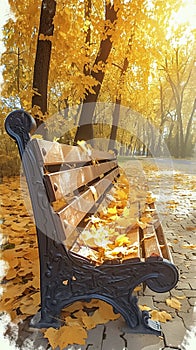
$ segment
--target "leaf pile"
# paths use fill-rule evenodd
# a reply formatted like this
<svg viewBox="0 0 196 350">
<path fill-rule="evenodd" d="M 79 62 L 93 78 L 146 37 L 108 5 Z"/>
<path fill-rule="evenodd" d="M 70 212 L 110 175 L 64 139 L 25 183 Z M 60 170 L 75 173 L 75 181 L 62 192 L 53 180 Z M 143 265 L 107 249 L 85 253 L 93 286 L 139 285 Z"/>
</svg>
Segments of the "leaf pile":
<svg viewBox="0 0 196 350">
<path fill-rule="evenodd" d="M 120 178 L 106 197 L 105 202 L 101 205 L 96 214 L 91 216 L 85 230 L 80 235 L 72 249 L 76 253 L 93 261 L 100 265 L 107 260 L 117 259 L 123 260 L 138 257 L 140 245 L 137 233 L 139 232 L 139 228 L 145 231 L 149 226 L 150 228 L 155 221 L 154 213 L 156 211 L 148 206 L 155 202 L 155 199 L 150 192 L 145 191 L 145 195 L 146 195 L 143 207 L 140 207 L 140 202 L 137 195 L 138 193 L 134 187 L 130 187 L 130 184 L 127 178 L 121 170 Z"/>
<path fill-rule="evenodd" d="M 88 336 L 87 331 L 93 328 L 98 324 L 102 324 L 106 323 L 110 320 L 115 320 L 121 316 L 118 314 L 114 314 L 112 306 L 100 300 L 94 300 L 94 299 L 90 302 L 76 302 L 72 305 L 68 307 L 62 312 L 62 316 L 65 320 L 65 324 L 59 329 L 50 328 L 44 331 L 44 337 L 47 338 L 49 342 L 54 350 L 58 345 L 60 349 L 64 349 L 67 345 L 72 344 L 79 344 L 84 345 L 87 337 Z"/>
<path fill-rule="evenodd" d="M 24 202 L 21 196 L 19 178 L 9 179 L 9 181 L 0 184 L 1 198 L 1 214 L 2 242 L 1 248 L 2 248 L 1 258 L 6 262 L 7 272 L 2 282 L 4 291 L 0 303 L 0 310 L 8 312 L 16 323 L 34 314 L 38 311 L 40 302 L 39 289 L 39 272 L 38 249 L 34 224 L 24 206 Z"/>
<path fill-rule="evenodd" d="M 38 249 L 35 228 L 33 222 L 25 208 L 23 199 L 20 190 L 19 178 L 9 179 L 0 185 L 2 203 L 0 220 L 2 224 L 2 259 L 7 262 L 7 270 L 6 275 L 2 280 L 4 291 L 0 303 L 0 310 L 9 313 L 13 322 L 17 323 L 37 313 L 40 307 L 39 278 L 39 270 Z M 154 218 L 154 210 L 149 207 L 155 200 L 149 191 L 146 197 L 146 204 L 143 208 L 142 215 L 139 210 L 137 192 L 133 187 L 131 188 L 127 179 L 122 172 L 118 182 L 106 197 L 106 201 L 95 215 L 92 216 L 87 224 L 87 228 L 80 237 L 78 242 L 80 254 L 85 255 L 100 264 L 105 259 L 124 259 L 133 257 L 138 248 L 138 244 L 134 237 L 134 233 L 140 228 L 144 229 L 152 225 Z M 99 300 L 93 300 L 90 302 L 77 302 L 63 310 L 62 315 L 64 322 L 63 326 L 58 330 L 51 328 L 43 331 L 51 346 L 54 350 L 58 345 L 60 349 L 64 349 L 68 344 L 84 344 L 87 337 L 87 330 L 94 328 L 98 324 L 117 319 L 120 315 L 114 313 L 111 305 Z M 162 313 L 160 318 L 170 319 L 168 315 Z M 152 310 L 152 317 L 158 317 L 154 310 Z"/>
</svg>

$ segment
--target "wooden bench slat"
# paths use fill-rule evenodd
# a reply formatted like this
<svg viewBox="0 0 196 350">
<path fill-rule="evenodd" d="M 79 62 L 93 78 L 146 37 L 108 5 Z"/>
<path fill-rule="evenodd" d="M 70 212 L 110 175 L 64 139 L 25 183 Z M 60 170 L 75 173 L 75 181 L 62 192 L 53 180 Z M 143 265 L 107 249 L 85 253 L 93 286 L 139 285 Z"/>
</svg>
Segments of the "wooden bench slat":
<svg viewBox="0 0 196 350">
<path fill-rule="evenodd" d="M 144 252 L 145 258 L 156 257 L 162 257 L 162 254 L 157 237 L 155 230 L 153 226 L 151 226 L 144 229 L 143 230 L 143 240 Z"/>
<path fill-rule="evenodd" d="M 134 250 L 131 254 L 131 259 L 139 259 L 139 261 L 141 257 L 140 240 L 139 227 L 135 228 L 132 228 L 131 231 L 127 232 L 127 234 L 126 234 L 130 241 L 130 246 L 133 245 L 134 245 L 135 249 Z M 124 261 L 126 258 L 125 256 Z M 129 256 L 126 257 L 129 258 Z M 136 248 L 137 246 L 137 250 Z"/>
<path fill-rule="evenodd" d="M 107 162 L 78 168 L 67 170 L 60 172 L 48 174 L 44 175 L 45 179 L 45 185 L 51 202 L 62 199 L 62 198 L 71 193 L 75 190 L 97 178 L 103 174 L 108 172 L 117 166 L 117 161 L 109 161 Z"/>
<path fill-rule="evenodd" d="M 163 257 L 168 260 L 172 262 L 173 264 L 173 259 L 170 251 L 167 244 L 166 238 L 165 238 L 161 224 L 159 222 L 159 225 L 157 225 L 156 230 L 157 236 L 162 253 Z"/>
<path fill-rule="evenodd" d="M 119 169 L 114 169 L 114 170 L 96 183 L 93 187 L 95 191 L 94 194 L 91 188 L 90 188 L 79 196 L 68 205 L 61 210 L 57 212 L 57 213 L 61 220 L 63 225 L 66 227 L 66 239 L 68 238 L 86 215 L 87 213 L 91 212 L 93 207 L 98 201 L 103 194 L 109 189 L 112 184 L 113 179 L 117 177 L 119 173 Z M 75 236 L 74 239 L 75 241 Z"/>
<path fill-rule="evenodd" d="M 157 237 L 162 254 L 163 258 L 166 259 L 167 259 L 173 263 L 173 259 L 170 251 L 168 247 L 167 241 L 164 234 L 161 223 L 160 223 L 158 214 L 157 213 L 154 203 L 151 203 L 149 206 L 149 208 L 155 210 L 153 216 L 156 221 L 156 223 L 155 228 Z"/>
<path fill-rule="evenodd" d="M 75 146 L 65 145 L 67 144 L 61 144 L 57 142 L 52 142 L 40 139 L 33 139 L 32 141 L 34 146 L 35 152 L 39 161 L 40 165 L 56 165 L 64 163 L 69 163 L 71 164 L 79 162 L 87 162 L 99 160 L 110 160 L 115 159 L 114 153 L 112 153 L 91 149 L 86 152 L 79 147 Z"/>
</svg>

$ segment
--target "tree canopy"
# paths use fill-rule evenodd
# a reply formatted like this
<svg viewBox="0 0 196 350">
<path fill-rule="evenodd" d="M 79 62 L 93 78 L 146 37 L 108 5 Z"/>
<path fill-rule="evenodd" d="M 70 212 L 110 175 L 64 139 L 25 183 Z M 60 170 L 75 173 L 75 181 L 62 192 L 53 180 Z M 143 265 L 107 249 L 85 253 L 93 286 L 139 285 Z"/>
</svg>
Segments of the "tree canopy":
<svg viewBox="0 0 196 350">
<path fill-rule="evenodd" d="M 4 26 L 4 37 L 5 51 L 2 56 L 4 84 L 2 88 L 0 105 L 2 120 L 11 109 L 22 107 L 42 121 L 60 111 L 74 107 L 76 112 L 73 118 L 74 134 L 69 137 L 72 141 L 85 138 L 90 139 L 94 131 L 94 137 L 98 132 L 95 126 L 88 135 L 88 129 L 82 132 L 75 125 L 109 123 L 111 126 L 114 109 L 105 119 L 94 114 L 94 109 L 85 109 L 85 103 L 92 102 L 119 104 L 139 113 L 143 117 L 137 123 L 137 140 L 133 141 L 136 136 L 119 129 L 112 135 L 121 143 L 126 142 L 126 151 L 141 151 L 142 143 L 146 143 L 147 147 L 154 142 L 153 149 L 160 148 L 163 141 L 167 142 L 172 154 L 179 157 L 191 154 L 194 142 L 194 128 L 193 124 L 195 109 L 195 30 L 189 23 L 178 23 L 175 16 L 183 4 L 182 0 L 170 0 L 166 2 L 158 0 L 134 0 L 130 1 L 122 0 L 78 0 L 29 0 L 19 1 L 9 0 L 10 8 L 13 15 Z M 47 98 L 44 109 L 38 101 L 44 94 L 35 83 L 35 75 L 38 79 L 40 74 L 36 67 L 36 61 L 38 50 L 40 45 L 50 50 L 46 66 L 47 84 Z M 132 114 L 126 115 L 119 114 L 119 118 L 125 120 L 129 130 L 132 130 L 136 118 Z M 41 30 L 41 10 L 45 5 L 49 7 L 45 19 L 46 31 Z M 99 132 L 112 136 L 111 129 L 99 127 Z M 153 138 L 151 125 L 159 130 L 159 137 Z M 49 22 L 52 26 L 52 31 L 46 29 Z M 40 59 L 44 62 L 44 58 L 41 51 Z"/>
</svg>

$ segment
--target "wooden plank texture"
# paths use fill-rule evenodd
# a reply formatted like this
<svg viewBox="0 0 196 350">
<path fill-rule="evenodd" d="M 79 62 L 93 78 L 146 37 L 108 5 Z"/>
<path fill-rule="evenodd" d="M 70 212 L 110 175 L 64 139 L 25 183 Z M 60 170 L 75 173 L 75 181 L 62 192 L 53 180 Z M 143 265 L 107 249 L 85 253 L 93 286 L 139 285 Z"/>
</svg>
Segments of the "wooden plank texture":
<svg viewBox="0 0 196 350">
<path fill-rule="evenodd" d="M 116 167 L 117 167 L 117 161 L 109 161 L 104 163 L 86 166 L 79 168 L 72 169 L 54 173 L 44 175 L 45 179 L 45 184 L 49 198 L 51 202 L 59 200 L 82 186 L 87 184 L 93 180 Z"/>
<path fill-rule="evenodd" d="M 32 141 L 34 148 L 35 152 L 40 164 L 48 165 L 52 165 L 66 163 L 71 163 L 71 164 L 79 162 L 83 162 L 83 163 L 92 161 L 103 160 L 111 160 L 116 158 L 113 152 L 112 153 L 96 150 L 86 147 L 86 151 L 81 148 L 82 147 L 77 146 L 73 146 L 57 143 L 59 142 L 52 142 L 40 139 L 33 139 Z"/>
<path fill-rule="evenodd" d="M 154 225 L 157 237 L 162 253 L 163 258 L 167 259 L 173 263 L 173 259 L 169 248 L 167 242 L 166 238 L 164 234 L 162 226 L 160 222 L 158 214 L 156 210 L 155 204 L 153 203 L 152 202 L 149 206 L 150 209 L 154 209 L 155 210 L 153 216 L 156 221 L 156 224 Z"/>
<path fill-rule="evenodd" d="M 145 258 L 154 257 L 162 257 L 162 253 L 159 244 L 154 227 L 152 226 L 148 227 L 143 230 L 143 242 L 144 248 Z"/>
<path fill-rule="evenodd" d="M 119 169 L 117 168 L 100 180 L 93 186 L 79 196 L 78 196 L 68 205 L 61 210 L 57 212 L 58 215 L 61 220 L 63 226 L 64 226 L 66 238 L 69 238 L 79 224 L 86 215 L 87 213 L 91 213 L 91 211 L 94 206 L 103 194 L 111 187 L 113 180 L 117 177 L 119 173 Z M 77 236 L 73 235 L 73 243 L 76 237 Z"/>
<path fill-rule="evenodd" d="M 132 228 L 129 232 L 128 230 L 127 234 L 126 234 L 129 239 L 130 243 L 130 247 L 133 246 L 134 246 L 134 250 L 129 253 L 131 254 L 128 254 L 127 258 L 130 258 L 130 255 L 132 259 L 140 259 L 141 255 L 140 246 L 140 240 L 139 227 L 135 228 Z M 125 257 L 124 259 L 126 259 Z M 131 248 L 130 249 L 131 251 Z"/>
</svg>

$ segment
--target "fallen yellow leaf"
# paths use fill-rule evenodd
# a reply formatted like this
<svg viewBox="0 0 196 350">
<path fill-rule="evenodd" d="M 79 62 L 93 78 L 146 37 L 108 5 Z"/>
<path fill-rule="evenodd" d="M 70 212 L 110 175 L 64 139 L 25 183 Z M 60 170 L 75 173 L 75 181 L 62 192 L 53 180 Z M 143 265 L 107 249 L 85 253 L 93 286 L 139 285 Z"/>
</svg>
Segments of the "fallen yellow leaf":
<svg viewBox="0 0 196 350">
<path fill-rule="evenodd" d="M 120 235 L 116 238 L 115 243 L 116 246 L 119 246 L 128 245 L 130 242 L 129 238 L 124 234 Z"/>
<path fill-rule="evenodd" d="M 134 292 L 137 292 L 142 290 L 142 287 L 140 286 L 136 286 L 138 287 L 134 288 Z"/>
<path fill-rule="evenodd" d="M 116 191 L 115 195 L 118 199 L 119 200 L 124 200 L 125 199 L 126 200 L 128 196 L 126 192 L 122 190 L 121 191 L 120 189 Z"/>
<path fill-rule="evenodd" d="M 181 304 L 177 299 L 172 297 L 171 299 L 167 298 L 169 299 L 166 299 L 166 304 L 171 307 L 175 309 L 180 310 L 181 308 Z"/>
<path fill-rule="evenodd" d="M 150 311 L 151 309 L 151 308 L 145 305 L 139 305 L 140 310 L 145 311 Z"/>
<path fill-rule="evenodd" d="M 117 210 L 115 205 L 114 207 L 108 208 L 108 209 L 107 213 L 110 214 L 114 215 L 117 214 Z"/>
<path fill-rule="evenodd" d="M 164 323 L 169 320 L 172 320 L 172 316 L 170 314 L 165 311 L 152 310 L 150 313 L 151 317 L 152 320 L 162 322 Z"/>
<path fill-rule="evenodd" d="M 53 349 L 55 349 L 58 347 L 62 350 L 67 346 L 69 345 L 76 344 L 85 345 L 85 341 L 87 337 L 87 332 L 80 324 L 79 325 L 77 319 L 75 323 L 74 321 L 73 324 L 69 326 L 70 325 L 63 326 L 59 329 L 55 329 L 51 328 L 47 329 L 45 333 L 44 332 L 44 337 L 48 339 L 49 342 Z"/>
</svg>

